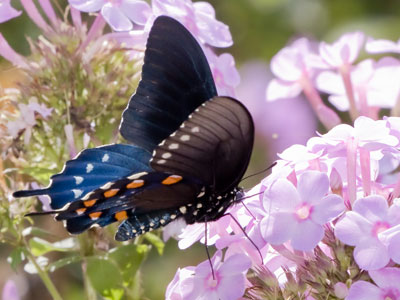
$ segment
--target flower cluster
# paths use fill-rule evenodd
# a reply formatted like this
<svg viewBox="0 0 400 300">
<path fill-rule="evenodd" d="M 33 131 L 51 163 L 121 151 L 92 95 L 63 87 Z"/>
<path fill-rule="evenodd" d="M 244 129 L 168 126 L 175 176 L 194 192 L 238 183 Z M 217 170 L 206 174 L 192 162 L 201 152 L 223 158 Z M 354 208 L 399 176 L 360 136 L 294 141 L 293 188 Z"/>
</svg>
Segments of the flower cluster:
<svg viewBox="0 0 400 300">
<path fill-rule="evenodd" d="M 209 231 L 204 233 L 204 226 L 195 224 L 180 229 L 175 226 L 167 229 L 166 236 L 174 235 L 179 241 L 180 248 L 186 248 L 196 241 L 214 245 L 220 251 L 225 250 L 225 262 L 231 264 L 234 257 L 245 254 L 252 262 L 250 269 L 255 273 L 246 280 L 246 296 L 252 299 L 266 298 L 271 299 L 297 297 L 311 299 L 325 299 L 327 294 L 342 299 L 397 299 L 400 295 L 398 284 L 400 257 L 400 178 L 398 173 L 400 137 L 400 118 L 396 116 L 399 93 L 396 72 L 400 72 L 399 61 L 390 55 L 376 61 L 369 59 L 355 63 L 366 39 L 363 33 L 357 32 L 343 35 L 336 43 L 328 44 L 323 42 L 319 45 L 304 38 L 298 40 L 278 53 L 271 62 L 272 72 L 278 77 L 270 82 L 267 89 L 267 101 L 293 97 L 303 92 L 311 104 L 316 114 L 329 131 L 309 139 L 306 145 L 292 145 L 278 155 L 279 159 L 271 174 L 247 193 L 243 201 L 230 209 L 228 215 L 208 225 Z M 200 287 L 184 284 L 191 273 L 191 280 L 199 280 L 203 276 L 193 266 L 179 271 L 167 291 L 168 299 L 195 299 L 186 296 Z M 398 47 L 394 42 L 368 39 L 365 48 L 370 53 L 396 52 Z M 347 111 L 354 120 L 354 126 L 340 123 L 337 110 Z M 214 285 L 204 284 L 202 288 L 205 294 L 217 288 L 222 293 L 218 281 Z M 378 120 L 380 109 L 392 109 L 392 116 Z M 328 93 L 327 98 L 336 109 L 330 109 L 319 92 Z M 244 258 L 238 258 L 237 273 L 244 270 L 238 265 Z M 219 294 L 220 299 L 227 299 L 228 295 Z M 243 295 L 238 291 L 234 298 L 239 298 Z"/>
<path fill-rule="evenodd" d="M 367 37 L 361 32 L 346 33 L 332 44 L 300 38 L 280 51 L 272 60 L 270 68 L 275 76 L 266 89 L 266 100 L 290 99 L 303 93 L 327 132 L 309 139 L 305 145 L 292 145 L 279 154 L 279 159 L 271 174 L 246 193 L 241 202 L 230 208 L 227 215 L 212 223 L 191 225 L 185 227 L 176 221 L 166 228 L 163 237 L 176 236 L 180 248 L 184 249 L 199 241 L 218 249 L 212 258 L 197 265 L 179 269 L 166 291 L 166 299 L 237 299 L 244 296 L 250 299 L 326 299 L 330 294 L 340 299 L 399 299 L 400 261 L 400 177 L 398 172 L 400 139 L 400 61 L 395 57 L 381 54 L 400 53 L 399 43 Z M 28 58 L 15 52 L 0 32 L 0 55 L 22 71 L 25 82 L 16 89 L 1 89 L 0 141 L 3 145 L 0 160 L 0 175 L 1 197 L 0 218 L 4 224 L 0 238 L 15 248 L 9 260 L 14 268 L 28 258 L 25 271 L 38 273 L 54 299 L 62 299 L 46 273 L 69 264 L 83 261 L 86 292 L 94 298 L 92 288 L 107 298 L 119 299 L 137 289 L 138 267 L 150 248 L 146 243 L 120 244 L 95 232 L 78 239 L 68 239 L 54 243 L 35 236 L 37 229 L 30 227 L 24 230 L 22 216 L 32 208 L 33 201 L 17 202 L 10 197 L 11 191 L 19 189 L 33 181 L 33 187 L 44 183 L 66 158 L 72 157 L 82 148 L 113 142 L 120 113 L 138 81 L 146 38 L 156 16 L 167 15 L 180 21 L 199 41 L 208 59 L 219 93 L 233 96 L 240 79 L 233 57 L 228 52 L 217 56 L 212 47 L 224 48 L 233 45 L 228 26 L 217 20 L 212 6 L 208 2 L 185 0 L 154 0 L 150 3 L 140 0 L 69 0 L 70 16 L 59 18 L 48 0 L 37 1 L 40 9 L 32 1 L 20 0 L 24 11 L 43 33 L 37 40 L 30 40 L 31 54 Z M 0 23 L 22 15 L 4 0 L 0 5 Z M 74 254 L 52 263 L 43 255 L 51 251 L 69 252 Z M 19 298 L 15 282 L 9 281 L 2 292 L 5 297 Z M 148 233 L 145 238 L 162 253 L 163 243 L 156 234 Z M 357 60 L 363 50 L 372 55 L 379 54 L 379 59 Z M 343 124 L 339 116 L 348 111 L 353 125 Z M 106 280 L 97 273 L 99 266 L 114 276 Z M 95 15 L 93 22 L 83 22 L 81 11 Z M 379 119 L 380 114 L 390 111 L 391 116 Z M 112 33 L 105 33 L 106 23 L 111 27 Z M 46 199 L 41 199 L 46 210 Z"/>
</svg>

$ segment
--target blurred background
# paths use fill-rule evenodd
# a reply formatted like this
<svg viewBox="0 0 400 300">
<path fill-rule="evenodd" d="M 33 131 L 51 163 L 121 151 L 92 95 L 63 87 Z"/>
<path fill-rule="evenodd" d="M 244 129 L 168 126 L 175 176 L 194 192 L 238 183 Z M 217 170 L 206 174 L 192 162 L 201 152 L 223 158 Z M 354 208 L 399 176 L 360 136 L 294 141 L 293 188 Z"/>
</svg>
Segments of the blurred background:
<svg viewBox="0 0 400 300">
<path fill-rule="evenodd" d="M 231 48 L 219 50 L 220 53 L 229 52 L 234 56 L 242 80 L 236 91 L 237 98 L 244 102 L 252 113 L 255 120 L 257 132 L 256 146 L 248 173 L 252 174 L 268 166 L 278 157 L 275 155 L 290 145 L 297 143 L 302 144 L 319 129 L 318 124 L 306 101 L 300 97 L 296 99 L 289 99 L 271 103 L 265 102 L 265 89 L 271 77 L 268 65 L 271 58 L 289 42 L 297 37 L 305 36 L 328 42 L 332 42 L 342 34 L 349 31 L 360 30 L 375 38 L 384 38 L 398 41 L 400 37 L 400 2 L 396 0 L 377 1 L 366 0 L 232 0 L 227 1 L 215 0 L 209 1 L 215 8 L 217 19 L 229 25 L 235 43 Z M 184 251 L 179 250 L 175 241 L 169 240 L 166 245 L 165 254 L 161 256 L 153 249 L 145 263 L 142 274 L 144 293 L 148 299 L 163 299 L 167 284 L 172 280 L 177 268 L 197 264 L 207 258 L 203 245 L 195 245 Z M 37 275 L 30 275 L 22 271 L 14 272 L 6 261 L 11 249 L 0 244 L 0 290 L 9 277 L 15 280 L 23 299 L 51 299 Z M 24 55 L 29 55 L 29 46 L 25 37 L 37 38 L 39 31 L 25 14 L 0 25 L 0 31 L 15 50 Z M 66 299 L 83 299 L 80 264 L 76 264 L 52 273 L 56 285 Z M 12 87 L 20 75 L 9 63 L 0 59 L 0 83 L 3 88 Z M 43 227 L 50 228 L 57 236 L 67 236 L 61 224 L 53 221 L 51 217 L 44 217 L 41 221 Z M 261 175 L 245 182 L 245 187 L 251 187 L 265 176 Z M 18 1 L 11 1 L 12 5 L 18 10 L 22 10 Z M 67 3 L 60 0 L 59 5 L 64 7 Z"/>
</svg>

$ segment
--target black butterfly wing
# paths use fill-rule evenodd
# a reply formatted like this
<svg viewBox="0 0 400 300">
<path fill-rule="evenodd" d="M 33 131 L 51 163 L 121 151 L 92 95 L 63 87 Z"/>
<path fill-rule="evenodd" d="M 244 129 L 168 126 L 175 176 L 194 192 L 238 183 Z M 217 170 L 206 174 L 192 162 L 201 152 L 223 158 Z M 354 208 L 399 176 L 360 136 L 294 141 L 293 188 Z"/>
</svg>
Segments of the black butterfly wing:
<svg viewBox="0 0 400 300">
<path fill-rule="evenodd" d="M 121 135 L 130 142 L 151 152 L 163 140 L 176 130 L 199 105 L 217 95 L 216 89 L 207 60 L 201 48 L 195 39 L 186 28 L 177 21 L 169 17 L 160 16 L 155 21 L 148 38 L 142 71 L 142 78 L 135 93 L 131 98 L 129 103 L 123 114 L 120 129 Z"/>
<path fill-rule="evenodd" d="M 67 161 L 61 173 L 52 176 L 50 184 L 47 188 L 35 190 L 18 191 L 14 193 L 13 197 L 24 197 L 42 195 L 47 195 L 52 199 L 50 204 L 52 209 L 59 209 L 68 203 L 79 200 L 89 192 L 98 188 L 108 182 L 115 180 L 133 173 L 152 170 L 149 165 L 150 153 L 145 150 L 139 148 L 131 145 L 115 144 L 89 149 L 83 150 L 75 159 Z"/>
<path fill-rule="evenodd" d="M 190 178 L 186 178 L 176 175 L 158 172 L 139 172 L 117 180 L 109 182 L 85 195 L 85 196 L 71 203 L 56 215 L 57 220 L 66 222 L 66 227 L 69 232 L 75 234 L 80 233 L 94 225 L 104 226 L 117 221 L 122 221 L 132 217 L 135 220 L 143 220 L 139 224 L 136 231 L 139 234 L 140 227 L 144 226 L 143 232 L 163 226 L 175 218 L 167 218 L 169 214 L 176 217 L 180 214 L 179 208 L 183 205 L 187 204 L 188 199 L 193 199 L 201 192 L 201 186 L 200 182 Z M 128 237 L 125 232 L 123 235 L 124 240 L 134 236 Z M 134 234 L 133 230 L 130 230 L 130 235 Z"/>
<path fill-rule="evenodd" d="M 211 100 L 206 102 L 196 109 L 175 133 L 166 139 L 154 150 L 150 166 L 155 170 L 161 172 L 170 172 L 184 176 L 197 178 L 203 182 L 205 186 L 210 186 L 216 194 L 222 194 L 231 190 L 236 187 L 246 170 L 252 153 L 254 134 L 254 126 L 251 116 L 248 111 L 241 103 L 234 99 L 226 97 L 215 97 Z"/>
</svg>

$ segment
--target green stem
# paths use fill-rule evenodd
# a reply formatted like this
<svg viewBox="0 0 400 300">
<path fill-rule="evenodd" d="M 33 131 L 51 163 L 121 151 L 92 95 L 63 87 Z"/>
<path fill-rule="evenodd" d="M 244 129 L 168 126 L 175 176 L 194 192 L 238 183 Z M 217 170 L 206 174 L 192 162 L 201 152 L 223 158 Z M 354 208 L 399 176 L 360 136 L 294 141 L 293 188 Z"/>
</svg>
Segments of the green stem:
<svg viewBox="0 0 400 300">
<path fill-rule="evenodd" d="M 44 284 L 54 300 L 62 300 L 62 298 L 46 271 L 43 270 L 36 261 L 35 257 L 34 256 L 30 251 L 26 244 L 26 253 L 30 261 L 35 267 L 37 271 L 39 276 L 42 280 Z"/>
<path fill-rule="evenodd" d="M 80 246 L 80 251 L 83 258 L 82 269 L 83 277 L 84 281 L 84 285 L 86 297 L 87 300 L 97 300 L 97 296 L 96 292 L 92 286 L 89 278 L 87 274 L 86 269 L 87 264 L 86 257 L 94 255 L 93 241 L 90 237 L 88 233 L 87 232 L 82 234 L 78 237 L 78 238 Z"/>
</svg>

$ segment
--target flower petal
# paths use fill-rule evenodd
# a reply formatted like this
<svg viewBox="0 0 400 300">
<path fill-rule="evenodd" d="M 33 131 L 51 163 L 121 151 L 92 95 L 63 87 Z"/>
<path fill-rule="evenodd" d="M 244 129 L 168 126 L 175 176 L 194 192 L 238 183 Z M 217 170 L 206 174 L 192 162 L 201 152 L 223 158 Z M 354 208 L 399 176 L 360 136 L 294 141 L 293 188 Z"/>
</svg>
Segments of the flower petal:
<svg viewBox="0 0 400 300">
<path fill-rule="evenodd" d="M 329 181 L 328 177 L 325 173 L 316 171 L 307 171 L 301 175 L 298 182 L 297 189 L 302 202 L 303 203 L 315 204 L 319 202 L 324 195 L 328 192 L 329 188 Z"/>
<path fill-rule="evenodd" d="M 383 268 L 379 270 L 369 271 L 370 276 L 377 285 L 381 288 L 394 288 L 398 290 L 399 293 L 400 291 L 400 286 L 399 288 L 400 278 L 400 269 L 398 268 L 393 267 L 389 267 L 387 268 Z"/>
<path fill-rule="evenodd" d="M 263 206 L 267 214 L 271 214 L 277 212 L 293 212 L 297 204 L 300 204 L 300 199 L 298 193 L 296 189 L 291 182 L 285 179 L 279 179 L 273 183 L 269 189 L 264 192 L 263 202 Z"/>
<path fill-rule="evenodd" d="M 105 0 L 69 0 L 69 4 L 73 7 L 80 11 L 87 12 L 95 12 L 100 10 L 107 1 Z"/>
<path fill-rule="evenodd" d="M 260 228 L 261 234 L 266 241 L 272 244 L 278 245 L 283 243 L 292 238 L 295 227 L 297 223 L 294 218 L 292 213 L 276 213 L 263 218 L 260 224 Z"/>
<path fill-rule="evenodd" d="M 335 228 L 335 234 L 338 239 L 344 243 L 348 245 L 354 246 L 361 242 L 364 238 L 368 238 L 371 235 L 372 225 L 369 221 L 362 216 L 352 211 L 346 213 L 344 217 L 336 223 Z"/>
<path fill-rule="evenodd" d="M 384 267 L 389 263 L 390 259 L 388 252 L 386 248 L 379 240 L 375 239 L 369 239 L 365 240 L 358 244 L 354 250 L 354 257 L 356 262 L 360 268 L 367 270 L 375 270 Z"/>
<path fill-rule="evenodd" d="M 375 300 L 382 300 L 381 296 L 380 289 L 371 283 L 364 281 L 357 281 L 351 285 L 348 296 L 347 295 L 346 300 L 358 300 L 362 299 Z"/>
<path fill-rule="evenodd" d="M 131 30 L 133 26 L 131 22 L 128 18 L 121 10 L 121 9 L 117 7 L 111 3 L 107 3 L 102 7 L 101 12 L 102 15 L 107 22 L 111 27 L 113 30 L 118 31 L 127 31 Z"/>
<path fill-rule="evenodd" d="M 344 200 L 340 196 L 332 194 L 321 199 L 321 201 L 313 206 L 312 214 L 311 215 L 311 219 L 316 223 L 322 225 L 326 223 L 336 217 L 340 214 L 345 210 Z"/>
<path fill-rule="evenodd" d="M 296 82 L 285 81 L 278 79 L 272 79 L 269 83 L 267 87 L 266 93 L 266 97 L 267 101 L 271 101 L 279 99 L 293 98 L 298 96 L 301 92 L 302 88 L 300 84 Z"/>
<path fill-rule="evenodd" d="M 6 22 L 7 21 L 20 15 L 21 15 L 22 11 L 18 11 L 11 6 L 10 1 L 10 0 L 6 1 L 4 1 L 0 2 L 0 23 Z"/>
<path fill-rule="evenodd" d="M 230 276 L 234 274 L 247 272 L 247 271 L 251 266 L 251 261 L 247 255 L 241 254 L 236 254 L 231 256 L 227 258 L 219 269 L 219 273 L 223 276 Z"/>
<path fill-rule="evenodd" d="M 381 196 L 377 195 L 373 195 L 363 198 L 359 199 L 354 203 L 353 207 L 353 211 L 356 212 L 372 222 L 381 221 L 385 221 L 388 217 L 388 205 L 386 199 Z"/>
<path fill-rule="evenodd" d="M 244 293 L 245 291 L 245 275 L 243 274 L 236 274 L 236 275 L 224 277 L 222 279 L 219 283 L 217 288 L 218 298 L 218 299 L 223 300 L 239 299 Z M 205 298 L 203 299 L 207 300 L 210 298 Z"/>
<path fill-rule="evenodd" d="M 141 25 L 145 25 L 151 13 L 151 9 L 148 3 L 144 1 L 130 0 L 126 0 L 121 3 L 121 8 L 124 12 L 125 15 L 132 21 L 137 24 Z"/>
<path fill-rule="evenodd" d="M 324 235 L 324 231 L 322 225 L 316 224 L 310 220 L 306 220 L 299 223 L 295 227 L 291 241 L 291 245 L 295 250 L 306 251 L 310 251 L 315 248 L 315 247 L 322 239 Z"/>
</svg>

